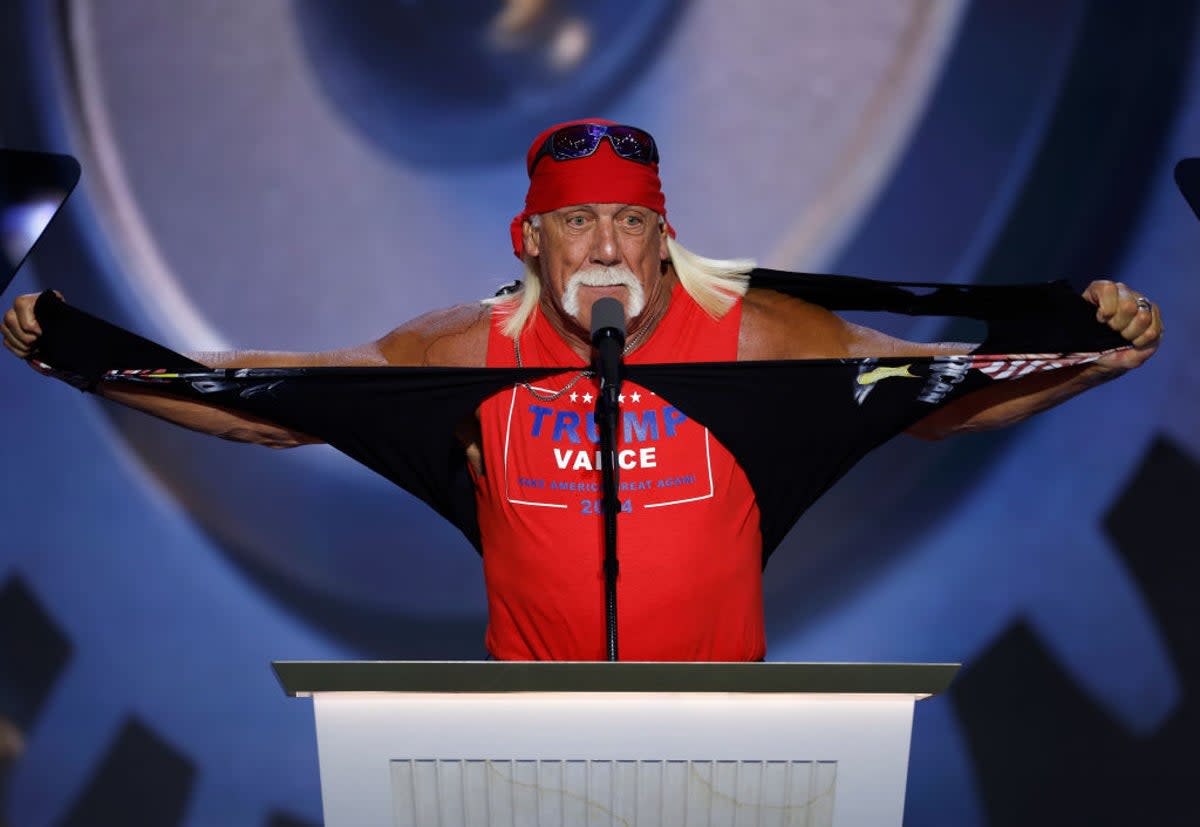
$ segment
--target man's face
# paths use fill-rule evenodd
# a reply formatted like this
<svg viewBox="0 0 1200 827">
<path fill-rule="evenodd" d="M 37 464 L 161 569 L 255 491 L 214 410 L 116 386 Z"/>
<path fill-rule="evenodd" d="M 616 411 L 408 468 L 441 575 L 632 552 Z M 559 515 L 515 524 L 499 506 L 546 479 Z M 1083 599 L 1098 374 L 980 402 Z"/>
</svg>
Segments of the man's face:
<svg viewBox="0 0 1200 827">
<path fill-rule="evenodd" d="M 599 298 L 610 296 L 624 304 L 627 320 L 635 319 L 647 309 L 661 307 L 668 299 L 662 276 L 662 262 L 668 258 L 665 233 L 660 229 L 659 216 L 646 207 L 618 204 L 587 204 L 567 207 L 542 215 L 540 228 L 525 225 L 525 250 L 538 259 L 548 309 L 559 314 L 564 322 L 572 320 L 585 331 L 590 331 L 592 304 Z"/>
</svg>

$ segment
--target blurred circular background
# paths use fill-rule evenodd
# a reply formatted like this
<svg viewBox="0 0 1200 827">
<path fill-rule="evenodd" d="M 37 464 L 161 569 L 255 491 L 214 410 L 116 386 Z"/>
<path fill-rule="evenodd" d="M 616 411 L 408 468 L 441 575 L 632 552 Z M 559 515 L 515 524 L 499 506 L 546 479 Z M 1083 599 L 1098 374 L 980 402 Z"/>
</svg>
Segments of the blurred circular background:
<svg viewBox="0 0 1200 827">
<path fill-rule="evenodd" d="M 479 298 L 519 272 L 507 248 L 507 223 L 524 201 L 524 147 L 546 124 L 592 112 L 645 126 L 660 141 L 669 209 L 685 243 L 712 256 L 758 254 L 771 266 L 798 268 L 828 263 L 876 196 L 929 99 L 963 12 L 958 2 L 769 4 L 752 16 L 720 3 L 374 2 L 355 15 L 325 3 L 207 0 L 177 8 L 142 0 L 71 0 L 54 23 L 65 82 L 60 99 L 29 101 L 61 118 L 84 165 L 87 207 L 74 217 L 95 227 L 78 253 L 90 266 L 59 270 L 54 280 L 68 294 L 186 351 L 244 347 L 311 351 L 367 341 L 426 310 Z M 271 456 L 184 436 L 113 411 L 121 432 L 212 536 L 267 587 L 341 635 L 371 646 L 394 640 L 405 623 L 457 623 L 460 653 L 477 652 L 482 596 L 476 561 L 458 537 L 411 500 L 339 457 L 308 451 Z M 752 62 L 717 60 L 732 54 L 756 55 Z"/>
<path fill-rule="evenodd" d="M 1187 544 L 1190 495 L 1200 483 L 1193 346 L 1195 223 L 1169 182 L 1173 161 L 1200 146 L 1200 78 L 1194 58 L 1195 1 L 923 0 L 731 4 L 716 0 L 379 2 L 16 0 L 0 6 L 0 143 L 78 156 L 84 179 L 10 292 L 58 286 L 75 304 L 184 351 L 231 347 L 312 350 L 362 343 L 429 309 L 481 298 L 517 274 L 506 231 L 526 188 L 521 156 L 531 136 L 555 121 L 592 114 L 641 125 L 657 136 L 671 221 L 688 247 L 711 256 L 757 256 L 762 265 L 905 280 L 1007 283 L 1113 274 L 1163 303 L 1173 338 L 1145 370 L 1015 429 L 931 445 L 898 439 L 873 454 L 814 507 L 773 558 L 765 582 L 772 658 L 800 660 L 968 660 L 951 694 L 918 706 L 908 816 L 916 824 L 1169 823 L 1190 786 L 1176 775 L 1199 731 L 1190 608 L 1200 571 Z M 16 823 L 309 824 L 321 813 L 308 709 L 282 699 L 264 664 L 274 658 L 481 658 L 485 607 L 479 563 L 466 542 L 421 504 L 328 449 L 269 452 L 196 436 L 38 380 L 15 360 L 0 360 L 8 496 L 0 500 L 0 714 L 27 734 L 8 808 Z M 971 332 L 937 319 L 854 318 L 914 339 L 958 338 Z M 787 440 L 790 412 L 759 410 L 747 399 L 747 418 Z"/>
</svg>

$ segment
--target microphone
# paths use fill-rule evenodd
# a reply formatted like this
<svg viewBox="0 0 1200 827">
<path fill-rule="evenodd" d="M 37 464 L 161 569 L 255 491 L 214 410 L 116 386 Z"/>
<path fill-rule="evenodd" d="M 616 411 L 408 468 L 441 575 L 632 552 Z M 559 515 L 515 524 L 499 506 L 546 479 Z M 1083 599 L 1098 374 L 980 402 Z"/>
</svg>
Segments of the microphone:
<svg viewBox="0 0 1200 827">
<path fill-rule="evenodd" d="M 591 340 L 598 353 L 598 372 L 600 379 L 600 393 L 612 411 L 616 409 L 621 383 L 621 363 L 626 334 L 624 308 L 617 299 L 610 297 L 603 297 L 594 302 L 591 309 Z"/>
</svg>

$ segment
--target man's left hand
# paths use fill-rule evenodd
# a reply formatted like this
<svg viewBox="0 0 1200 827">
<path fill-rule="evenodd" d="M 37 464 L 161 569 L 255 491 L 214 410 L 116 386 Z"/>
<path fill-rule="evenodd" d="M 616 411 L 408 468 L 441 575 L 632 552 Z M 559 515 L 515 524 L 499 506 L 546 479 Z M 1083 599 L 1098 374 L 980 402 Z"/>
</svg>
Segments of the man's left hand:
<svg viewBox="0 0 1200 827">
<path fill-rule="evenodd" d="M 1106 324 L 1131 344 L 1132 348 L 1109 354 L 1098 360 L 1093 366 L 1107 373 L 1118 375 L 1141 365 L 1153 355 L 1159 346 L 1164 331 L 1159 307 L 1145 297 L 1121 283 L 1104 280 L 1098 280 L 1091 283 L 1083 293 L 1084 298 L 1097 307 L 1096 319 Z"/>
</svg>

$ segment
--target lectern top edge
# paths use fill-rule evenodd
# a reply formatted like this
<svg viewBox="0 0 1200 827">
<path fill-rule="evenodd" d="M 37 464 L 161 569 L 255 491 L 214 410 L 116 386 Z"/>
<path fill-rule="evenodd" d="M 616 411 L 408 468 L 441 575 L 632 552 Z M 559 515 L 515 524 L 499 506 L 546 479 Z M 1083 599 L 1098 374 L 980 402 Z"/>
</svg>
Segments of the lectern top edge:
<svg viewBox="0 0 1200 827">
<path fill-rule="evenodd" d="M 428 661 L 276 661 L 271 664 L 285 693 L 291 696 L 328 692 L 460 693 L 575 692 L 636 693 L 786 693 L 935 695 L 947 688 L 961 664 L 849 663 L 717 663 Z"/>
</svg>

